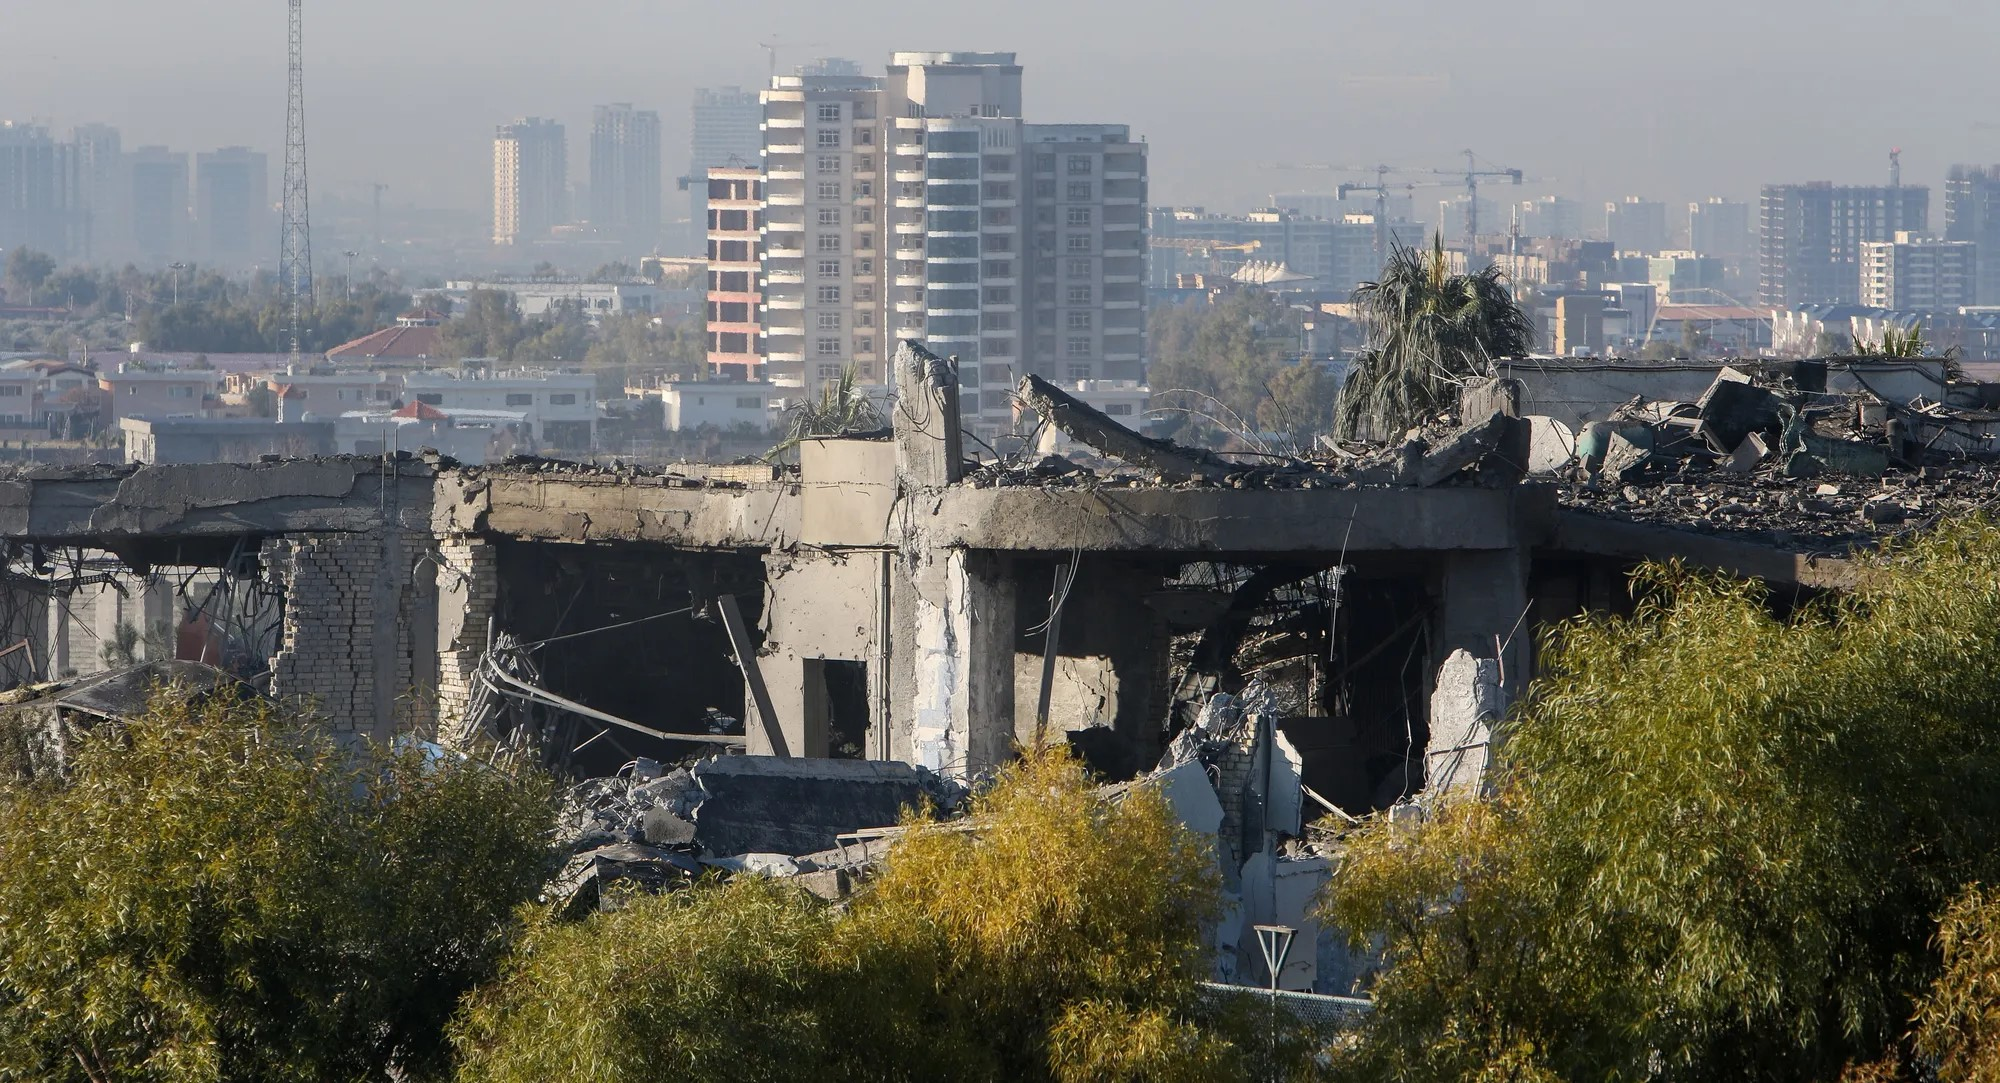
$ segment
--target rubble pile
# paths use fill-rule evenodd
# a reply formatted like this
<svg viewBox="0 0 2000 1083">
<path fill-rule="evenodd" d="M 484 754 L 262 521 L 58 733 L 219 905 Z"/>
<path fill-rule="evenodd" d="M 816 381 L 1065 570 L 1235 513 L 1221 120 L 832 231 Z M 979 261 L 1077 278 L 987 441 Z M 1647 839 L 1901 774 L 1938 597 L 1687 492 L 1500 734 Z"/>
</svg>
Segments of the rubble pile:
<svg viewBox="0 0 2000 1083">
<path fill-rule="evenodd" d="M 1990 509 L 2000 498 L 2000 464 L 1969 464 L 1873 478 L 1828 478 L 1806 483 L 1771 475 L 1707 474 L 1695 479 L 1665 477 L 1624 484 L 1564 486 L 1559 501 L 1569 508 L 1713 534 L 1733 535 L 1799 551 L 1836 552 L 1879 545 L 1882 541 L 1929 527 L 1940 520 Z"/>
<path fill-rule="evenodd" d="M 625 765 L 615 776 L 581 781 L 568 790 L 558 819 L 557 842 L 569 855 L 545 890 L 544 900 L 567 914 L 608 905 L 607 885 L 655 893 L 682 886 L 704 875 L 744 873 L 791 877 L 806 889 L 830 898 L 845 898 L 857 877 L 881 858 L 907 808 L 928 807 L 947 817 L 963 812 L 967 790 L 923 768 L 895 762 L 718 755 L 676 768 L 643 757 Z"/>
</svg>

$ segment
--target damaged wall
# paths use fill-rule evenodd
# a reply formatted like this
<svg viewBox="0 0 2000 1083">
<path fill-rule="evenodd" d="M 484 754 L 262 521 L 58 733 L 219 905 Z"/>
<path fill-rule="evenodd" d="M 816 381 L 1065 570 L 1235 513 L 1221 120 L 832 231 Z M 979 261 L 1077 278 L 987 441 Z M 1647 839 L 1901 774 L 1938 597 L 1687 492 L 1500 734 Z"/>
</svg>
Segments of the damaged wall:
<svg viewBox="0 0 2000 1083">
<path fill-rule="evenodd" d="M 267 542 L 262 553 L 268 579 L 286 598 L 281 645 L 271 664 L 273 697 L 318 709 L 335 727 L 383 740 L 412 729 L 428 730 L 434 723 L 434 702 L 429 693 L 436 680 L 437 589 L 434 576 L 420 573 L 418 565 L 431 553 L 428 534 L 386 529 L 375 534 L 297 534 Z"/>
<path fill-rule="evenodd" d="M 826 551 L 802 549 L 792 553 L 770 553 L 764 559 L 766 578 L 760 663 L 789 751 L 795 755 L 889 759 L 890 699 L 887 688 L 885 605 L 894 554 L 883 550 Z M 760 726 L 748 726 L 751 754 L 771 752 Z M 856 665 L 863 667 L 858 720 L 855 690 L 841 685 L 843 679 L 851 680 Z M 850 663 L 846 668 L 828 667 L 827 662 Z M 862 732 L 859 742 L 854 740 L 857 721 Z"/>
</svg>

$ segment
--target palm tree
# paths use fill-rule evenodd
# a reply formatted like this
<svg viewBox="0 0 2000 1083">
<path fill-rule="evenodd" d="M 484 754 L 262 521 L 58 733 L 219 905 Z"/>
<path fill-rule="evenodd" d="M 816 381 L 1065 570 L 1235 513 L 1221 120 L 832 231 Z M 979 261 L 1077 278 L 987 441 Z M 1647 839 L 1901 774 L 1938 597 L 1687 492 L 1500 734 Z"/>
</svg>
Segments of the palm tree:
<svg viewBox="0 0 2000 1083">
<path fill-rule="evenodd" d="M 1450 274 L 1440 235 L 1429 251 L 1395 245 L 1380 280 L 1361 284 L 1352 299 L 1369 333 L 1369 343 L 1352 364 L 1338 404 L 1335 436 L 1345 439 L 1399 432 L 1449 411 L 1455 404 L 1457 386 L 1468 376 L 1476 374 L 1492 359 L 1527 354 L 1533 343 L 1533 322 L 1512 296 L 1497 268 L 1490 267 L 1475 274 Z"/>
<path fill-rule="evenodd" d="M 766 461 L 776 461 L 809 438 L 841 436 L 880 428 L 885 422 L 864 387 L 860 386 L 856 366 L 847 365 L 837 381 L 822 386 L 818 399 L 805 399 L 792 407 L 786 437 L 766 454 Z"/>
</svg>

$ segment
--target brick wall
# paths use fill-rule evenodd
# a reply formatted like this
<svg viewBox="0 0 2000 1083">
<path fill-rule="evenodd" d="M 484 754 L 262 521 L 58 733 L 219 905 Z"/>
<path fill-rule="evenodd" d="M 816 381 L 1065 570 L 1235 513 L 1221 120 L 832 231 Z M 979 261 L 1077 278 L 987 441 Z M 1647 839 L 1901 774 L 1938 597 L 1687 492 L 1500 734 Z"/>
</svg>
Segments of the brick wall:
<svg viewBox="0 0 2000 1083">
<path fill-rule="evenodd" d="M 385 740 L 404 730 L 428 731 L 434 723 L 435 585 L 417 574 L 417 563 L 430 553 L 431 538 L 418 532 L 394 530 L 365 534 L 301 534 L 268 541 L 263 551 L 266 578 L 286 597 L 280 652 L 272 659 L 272 694 L 323 715 L 332 731 L 358 733 Z"/>
<path fill-rule="evenodd" d="M 478 666 L 488 646 L 489 623 L 496 609 L 498 589 L 497 562 L 493 544 L 480 538 L 457 536 L 438 542 L 436 577 L 438 596 L 438 634 L 437 719 L 442 730 L 460 721 L 471 700 Z"/>
</svg>

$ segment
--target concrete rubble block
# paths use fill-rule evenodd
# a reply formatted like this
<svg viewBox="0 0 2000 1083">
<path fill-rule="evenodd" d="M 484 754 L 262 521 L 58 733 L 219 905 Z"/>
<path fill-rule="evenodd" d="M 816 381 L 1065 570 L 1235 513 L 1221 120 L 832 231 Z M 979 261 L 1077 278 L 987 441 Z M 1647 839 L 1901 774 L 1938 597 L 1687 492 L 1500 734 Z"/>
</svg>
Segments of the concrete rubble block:
<svg viewBox="0 0 2000 1083">
<path fill-rule="evenodd" d="M 910 764 L 882 761 L 791 759 L 757 756 L 729 756 L 705 760 L 692 771 L 702 797 L 694 809 L 695 843 L 707 854 L 775 853 L 798 856 L 836 848 L 840 834 L 897 825 L 906 809 L 918 806 L 932 791 L 924 774 Z"/>
<path fill-rule="evenodd" d="M 1754 432 L 1747 435 L 1723 463 L 1725 470 L 1738 473 L 1747 473 L 1763 463 L 1769 454 L 1769 442 L 1759 433 Z"/>
<path fill-rule="evenodd" d="M 1454 650 L 1439 669 L 1431 701 L 1429 742 L 1425 754 L 1426 788 L 1435 795 L 1446 796 L 1456 792 L 1479 792 L 1491 755 L 1492 728 L 1504 714 L 1506 704 L 1497 659 L 1475 657 L 1464 649 Z"/>
<path fill-rule="evenodd" d="M 1642 478 L 1653 455 L 1650 432 L 1642 428 L 1613 431 L 1607 438 L 1600 473 L 1602 477 L 1620 482 L 1636 481 Z"/>
<path fill-rule="evenodd" d="M 1528 473 L 1532 475 L 1548 475 L 1560 472 L 1574 461 L 1577 448 L 1577 437 L 1570 427 L 1552 417 L 1537 415 L 1525 419 L 1529 425 L 1530 438 L 1528 460 Z"/>
<path fill-rule="evenodd" d="M 1773 391 L 1753 384 L 1749 375 L 1733 368 L 1724 368 L 1697 402 L 1699 417 L 1698 432 L 1705 437 L 1719 454 L 1728 454 L 1753 432 L 1762 432 L 1774 436 L 1783 428 L 1785 405 Z"/>
</svg>

